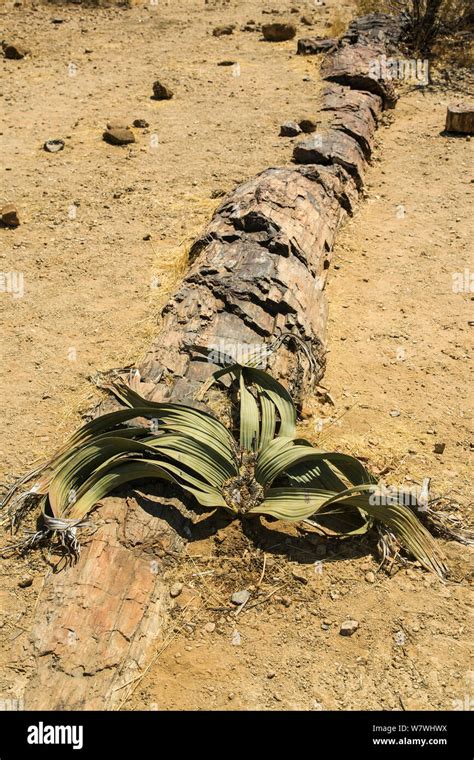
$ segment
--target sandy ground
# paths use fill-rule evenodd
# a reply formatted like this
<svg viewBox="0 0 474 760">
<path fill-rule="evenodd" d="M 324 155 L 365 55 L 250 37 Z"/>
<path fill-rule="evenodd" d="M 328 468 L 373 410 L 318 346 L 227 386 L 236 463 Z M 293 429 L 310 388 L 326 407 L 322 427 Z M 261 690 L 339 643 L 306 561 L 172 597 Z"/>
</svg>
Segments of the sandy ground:
<svg viewBox="0 0 474 760">
<path fill-rule="evenodd" d="M 184 268 L 186 247 L 205 223 L 217 201 L 212 196 L 267 167 L 290 161 L 292 143 L 277 136 L 280 122 L 317 114 L 319 83 L 317 60 L 294 56 L 295 42 L 267 45 L 255 31 L 215 39 L 209 32 L 221 23 L 269 20 L 272 3 L 200 3 L 187 1 L 181 4 L 94 11 L 73 7 L 2 10 L 4 37 L 25 40 L 33 53 L 23 61 L 3 61 L 1 127 L 4 162 L 0 202 L 15 201 L 23 223 L 15 230 L 0 229 L 2 271 L 23 273 L 24 294 L 1 293 L 3 399 L 2 478 L 10 479 L 47 453 L 74 428 L 95 395 L 86 378 L 95 371 L 138 360 L 152 337 L 159 308 Z M 453 580 L 445 585 L 413 566 L 389 576 L 378 572 L 373 543 L 363 540 L 316 547 L 293 532 L 258 537 L 259 544 L 232 525 L 212 537 L 190 542 L 189 557 L 170 576 L 186 585 L 175 603 L 173 628 L 158 648 L 155 661 L 122 708 L 127 709 L 470 709 L 474 694 L 469 660 L 469 550 L 452 543 L 446 545 Z M 468 380 L 473 295 L 464 271 L 472 266 L 472 229 L 468 215 L 473 142 L 441 136 L 446 104 L 460 95 L 453 81 L 449 88 L 406 91 L 388 125 L 380 130 L 378 152 L 368 175 L 367 198 L 340 234 L 328 287 L 330 314 L 328 370 L 325 379 L 336 406 L 308 402 L 301 432 L 326 446 L 362 456 L 392 485 L 415 485 L 430 477 L 432 492 L 453 498 L 467 512 L 469 497 L 470 402 Z M 2 563 L 0 698 L 13 698 L 8 658 L 12 640 L 26 633 L 41 580 L 40 559 Z M 299 14 L 290 14 L 291 3 L 281 2 L 282 15 L 298 22 L 300 36 L 327 32 L 335 7 L 298 3 Z M 107 120 L 130 123 L 139 117 L 150 122 L 146 130 L 135 129 L 136 143 L 122 149 L 101 141 Z M 169 103 L 150 100 L 152 82 L 160 77 L 176 91 Z M 249 587 L 253 596 L 237 617 L 230 610 L 230 593 Z M 65 150 L 49 155 L 41 148 L 46 139 L 63 137 Z M 360 622 L 353 637 L 339 636 L 340 623 L 350 617 Z M 312 28 L 300 25 L 302 12 L 318 21 Z M 224 59 L 241 64 L 238 69 L 216 65 Z M 443 455 L 434 454 L 434 443 L 446 443 Z M 34 580 L 26 589 L 17 586 L 27 575 Z"/>
</svg>

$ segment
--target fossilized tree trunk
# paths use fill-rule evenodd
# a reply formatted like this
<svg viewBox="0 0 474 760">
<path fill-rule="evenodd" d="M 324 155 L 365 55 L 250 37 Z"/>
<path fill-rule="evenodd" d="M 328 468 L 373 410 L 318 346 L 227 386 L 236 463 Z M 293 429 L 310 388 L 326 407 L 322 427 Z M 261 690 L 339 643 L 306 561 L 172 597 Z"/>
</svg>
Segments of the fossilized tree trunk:
<svg viewBox="0 0 474 760">
<path fill-rule="evenodd" d="M 384 82 L 371 79 L 367 70 L 374 57 L 394 48 L 400 32 L 399 25 L 378 13 L 354 22 L 336 50 L 326 55 L 322 72 L 328 83 L 323 108 L 334 116 L 331 129 L 297 144 L 293 158 L 298 165 L 268 169 L 237 188 L 223 202 L 200 239 L 192 247 L 190 272 L 165 309 L 161 328 L 140 369 L 139 391 L 150 398 L 196 403 L 195 394 L 215 368 L 195 347 L 212 348 L 228 353 L 242 345 L 259 347 L 281 333 L 293 333 L 303 342 L 314 358 L 313 376 L 304 353 L 297 352 L 291 339 L 280 346 L 271 360 L 271 371 L 285 383 L 298 400 L 323 373 L 327 306 L 324 291 L 335 235 L 342 219 L 352 212 L 373 147 L 376 126 L 383 108 L 394 104 L 393 90 Z M 168 618 L 169 590 L 162 576 L 169 557 L 179 557 L 185 546 L 187 513 L 165 494 L 161 513 L 144 511 L 134 498 L 111 498 L 92 516 L 97 529 L 75 568 L 46 577 L 29 639 L 24 638 L 15 654 L 16 662 L 30 656 L 30 665 L 24 679 L 26 709 L 110 709 L 120 705 L 131 683 L 151 659 Z"/>
<path fill-rule="evenodd" d="M 445 128 L 446 132 L 466 135 L 470 135 L 474 134 L 474 106 L 460 103 L 448 105 Z"/>
</svg>

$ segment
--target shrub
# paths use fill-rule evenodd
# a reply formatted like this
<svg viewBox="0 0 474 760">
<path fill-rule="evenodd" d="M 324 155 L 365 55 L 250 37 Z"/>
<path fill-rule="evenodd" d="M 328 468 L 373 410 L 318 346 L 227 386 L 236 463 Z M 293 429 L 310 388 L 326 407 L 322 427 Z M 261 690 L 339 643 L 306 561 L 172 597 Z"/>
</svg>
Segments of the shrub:
<svg viewBox="0 0 474 760">
<path fill-rule="evenodd" d="M 403 14 L 407 21 L 407 33 L 406 42 L 415 52 L 426 53 L 431 50 L 436 40 L 445 35 L 472 29 L 474 21 L 474 12 L 470 0 L 357 0 L 357 7 L 358 13 L 363 14 L 374 12 L 383 12 L 395 15 Z"/>
<path fill-rule="evenodd" d="M 328 535 L 360 535 L 380 525 L 426 568 L 443 576 L 446 570 L 442 556 L 431 536 L 410 507 L 402 502 L 386 505 L 371 497 L 380 491 L 375 478 L 357 459 L 342 453 L 322 451 L 296 436 L 296 411 L 290 396 L 284 387 L 264 371 L 249 366 L 233 365 L 217 372 L 215 378 L 230 373 L 239 398 L 237 437 L 208 412 L 178 404 L 149 402 L 122 383 L 110 383 L 108 387 L 127 408 L 100 416 L 81 427 L 53 458 L 41 468 L 22 479 L 22 484 L 41 475 L 35 485 L 21 496 L 17 494 L 19 483 L 13 487 L 4 500 L 5 507 L 13 498 L 10 513 L 15 525 L 26 510 L 39 502 L 41 509 L 41 525 L 37 531 L 11 548 L 20 552 L 48 544 L 72 561 L 77 561 L 80 550 L 76 532 L 86 524 L 91 512 L 101 500 L 119 486 L 144 479 L 156 479 L 173 483 L 191 495 L 202 508 L 226 510 L 232 517 L 244 520 L 265 517 L 295 522 Z M 136 418 L 152 419 L 153 425 L 129 425 Z"/>
</svg>

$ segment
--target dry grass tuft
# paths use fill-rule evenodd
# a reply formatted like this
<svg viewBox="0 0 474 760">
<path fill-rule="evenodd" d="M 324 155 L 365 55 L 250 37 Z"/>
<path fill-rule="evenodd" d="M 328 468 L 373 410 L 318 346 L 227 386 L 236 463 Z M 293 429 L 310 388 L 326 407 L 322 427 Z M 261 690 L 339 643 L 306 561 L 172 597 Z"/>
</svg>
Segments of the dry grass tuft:
<svg viewBox="0 0 474 760">
<path fill-rule="evenodd" d="M 336 9 L 333 16 L 331 20 L 331 25 L 328 32 L 328 37 L 339 37 L 345 32 L 352 17 L 352 14 L 346 9 L 342 11 L 340 9 Z"/>
</svg>

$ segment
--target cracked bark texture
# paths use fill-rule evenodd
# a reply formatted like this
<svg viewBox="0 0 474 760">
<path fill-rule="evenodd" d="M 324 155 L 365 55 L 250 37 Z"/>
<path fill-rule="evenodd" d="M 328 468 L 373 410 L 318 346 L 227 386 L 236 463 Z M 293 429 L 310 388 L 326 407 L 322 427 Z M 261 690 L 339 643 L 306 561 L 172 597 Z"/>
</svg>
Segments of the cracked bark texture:
<svg viewBox="0 0 474 760">
<path fill-rule="evenodd" d="M 162 575 L 183 552 L 185 535 L 189 535 L 189 513 L 168 491 L 157 500 L 129 496 L 107 498 L 94 516 L 94 533 L 83 545 L 81 559 L 76 566 L 58 574 L 48 573 L 39 598 L 33 627 L 27 642 L 22 636 L 13 651 L 13 664 L 29 662 L 26 674 L 25 709 L 46 710 L 116 709 L 120 704 L 126 691 L 146 666 L 154 652 L 153 643 L 157 641 L 168 615 L 170 601 L 169 588 Z"/>
<path fill-rule="evenodd" d="M 332 113 L 332 126 L 325 135 L 314 135 L 295 146 L 294 161 L 303 165 L 268 169 L 241 185 L 226 198 L 191 251 L 191 267 L 185 279 L 164 310 L 160 330 L 141 367 L 133 386 L 147 398 L 196 404 L 196 392 L 217 366 L 198 353 L 196 346 L 229 352 L 241 345 L 261 348 L 282 332 L 297 335 L 314 357 L 316 372 L 312 377 L 307 360 L 291 340 L 279 346 L 270 363 L 270 371 L 284 382 L 298 401 L 324 373 L 327 305 L 324 290 L 336 232 L 343 218 L 352 212 L 374 144 L 375 130 L 383 109 L 394 104 L 392 83 L 370 79 L 367 67 L 374 56 L 395 50 L 402 31 L 399 22 L 380 13 L 354 20 L 337 48 L 327 54 L 322 67 L 327 84 L 322 108 Z M 190 514 L 166 489 L 152 509 L 145 510 L 134 498 L 109 497 L 92 515 L 95 530 L 77 566 L 59 574 L 48 573 L 39 597 L 29 640 L 14 650 L 12 668 L 24 686 L 25 709 L 115 709 L 120 705 L 157 650 L 159 640 L 166 629 L 171 596 L 163 572 L 171 560 L 183 556 L 191 530 L 183 531 L 183 522 Z M 204 400 L 211 402 L 215 389 Z"/>
<path fill-rule="evenodd" d="M 142 391 L 155 400 L 169 399 L 193 403 L 195 392 L 217 367 L 194 349 L 200 346 L 235 355 L 241 346 L 258 347 L 282 333 L 292 333 L 302 340 L 315 359 L 317 370 L 313 380 L 319 380 L 323 373 L 325 357 L 325 329 L 327 309 L 324 288 L 336 231 L 343 216 L 352 209 L 356 194 L 355 186 L 348 174 L 336 165 L 269 169 L 239 187 L 221 204 L 203 235 L 191 249 L 192 265 L 182 285 L 164 310 L 162 327 L 140 370 L 143 382 Z M 301 398 L 311 381 L 308 363 L 296 352 L 291 342 L 277 351 L 271 362 L 271 372 L 286 382 L 296 398 Z"/>
</svg>

